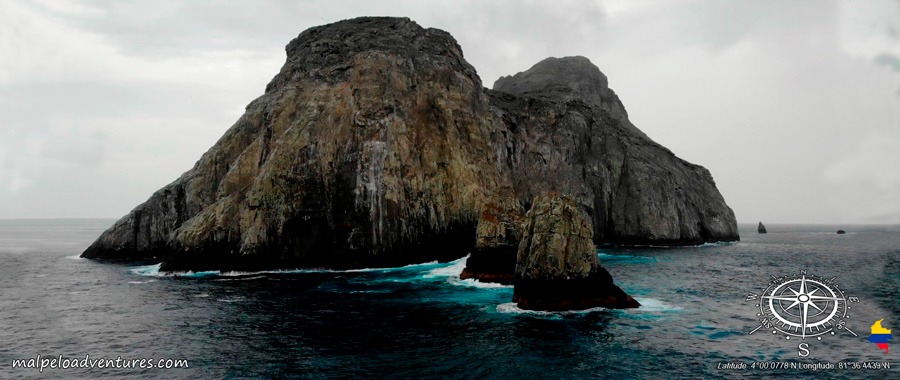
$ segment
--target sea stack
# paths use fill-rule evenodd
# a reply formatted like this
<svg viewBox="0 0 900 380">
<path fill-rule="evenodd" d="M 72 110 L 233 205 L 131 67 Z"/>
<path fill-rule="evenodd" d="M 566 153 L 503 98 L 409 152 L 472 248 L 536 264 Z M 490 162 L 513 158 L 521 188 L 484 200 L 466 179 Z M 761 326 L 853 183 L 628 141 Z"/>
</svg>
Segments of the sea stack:
<svg viewBox="0 0 900 380">
<path fill-rule="evenodd" d="M 592 238 L 593 230 L 589 219 L 573 198 L 552 194 L 536 196 L 525 218 L 522 237 L 518 249 L 514 286 L 514 300 L 520 308 L 532 310 L 578 310 L 596 307 L 615 308 L 635 308 L 641 305 L 614 284 L 610 275 L 599 263 Z"/>
<path fill-rule="evenodd" d="M 548 192 L 569 193 L 591 223 L 593 241 L 623 244 L 695 244 L 738 239 L 736 222 L 707 169 L 683 161 L 635 128 L 601 72 L 583 56 L 544 60 L 527 72 L 498 80 L 494 90 L 487 90 L 451 35 L 441 30 L 423 28 L 407 18 L 364 17 L 307 29 L 287 45 L 287 61 L 259 98 L 247 105 L 246 112 L 190 170 L 152 195 L 107 230 L 81 255 L 88 258 L 159 261 L 163 271 L 382 267 L 461 258 L 471 253 L 466 274 L 474 278 L 509 282 L 513 277 L 522 221 L 535 196 Z"/>
<path fill-rule="evenodd" d="M 766 234 L 767 232 L 766 228 L 761 221 L 760 221 L 758 225 L 758 233 L 761 234 Z"/>
</svg>

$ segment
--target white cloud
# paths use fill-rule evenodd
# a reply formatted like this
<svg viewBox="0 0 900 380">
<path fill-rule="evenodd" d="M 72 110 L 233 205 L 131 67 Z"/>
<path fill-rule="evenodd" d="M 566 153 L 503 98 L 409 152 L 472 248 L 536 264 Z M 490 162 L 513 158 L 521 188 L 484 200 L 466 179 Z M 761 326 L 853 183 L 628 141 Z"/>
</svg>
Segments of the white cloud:
<svg viewBox="0 0 900 380">
<path fill-rule="evenodd" d="M 0 50 L 12 58 L 0 60 L 0 85 L 94 81 L 102 83 L 189 83 L 232 86 L 237 81 L 245 80 L 248 71 L 267 67 L 275 69 L 283 62 L 283 52 L 278 50 L 262 54 L 245 49 L 235 48 L 212 50 L 203 49 L 182 51 L 177 54 L 150 58 L 126 54 L 118 45 L 114 35 L 103 35 L 71 25 L 66 17 L 60 17 L 53 13 L 42 12 L 40 8 L 18 2 L 0 2 Z M 101 11 L 101 15 L 111 16 Z"/>
<path fill-rule="evenodd" d="M 840 11 L 841 41 L 841 47 L 846 53 L 870 59 L 874 59 L 878 56 L 885 53 L 895 53 L 900 52 L 900 39 L 897 35 L 900 25 L 900 2 L 889 0 L 879 0 L 875 1 L 865 1 L 839 2 Z"/>
<path fill-rule="evenodd" d="M 33 173 L 40 170 L 41 151 L 43 146 L 43 141 L 35 136 L 17 136 L 4 132 L 0 146 L 0 181 L 0 191 L 6 190 L 11 194 L 17 194 L 31 186 L 34 182 L 31 178 Z"/>
<path fill-rule="evenodd" d="M 826 168 L 824 175 L 835 191 L 830 194 L 831 206 L 838 209 L 845 210 L 848 218 L 854 218 L 856 222 L 881 223 L 900 223 L 900 171 L 897 166 L 900 161 L 900 135 L 890 135 L 882 133 L 872 133 L 861 138 L 855 151 L 837 160 Z"/>
<path fill-rule="evenodd" d="M 92 16 L 101 15 L 105 13 L 102 9 L 96 8 L 82 2 L 71 0 L 32 0 L 37 3 L 42 7 L 54 12 L 62 13 L 72 15 Z"/>
</svg>

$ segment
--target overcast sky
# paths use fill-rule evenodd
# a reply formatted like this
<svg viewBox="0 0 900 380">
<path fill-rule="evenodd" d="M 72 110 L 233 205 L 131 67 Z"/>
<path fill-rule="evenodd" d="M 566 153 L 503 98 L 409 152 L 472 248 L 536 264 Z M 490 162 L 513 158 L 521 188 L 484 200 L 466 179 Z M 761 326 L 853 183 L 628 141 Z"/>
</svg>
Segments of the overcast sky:
<svg viewBox="0 0 900 380">
<path fill-rule="evenodd" d="M 0 0 L 0 218 L 89 217 L 120 217 L 188 169 L 225 132 L 278 71 L 285 58 L 284 45 L 306 28 L 362 15 L 408 16 L 424 27 L 436 27 L 452 33 L 488 88 L 500 76 L 523 71 L 547 56 L 584 55 L 600 67 L 623 102 L 634 124 L 680 157 L 708 168 L 739 222 L 802 223 L 900 223 L 900 1 L 596 1 L 498 2 L 476 1 L 429 2 L 413 1 L 69 1 L 53 0 L 29 2 Z"/>
</svg>

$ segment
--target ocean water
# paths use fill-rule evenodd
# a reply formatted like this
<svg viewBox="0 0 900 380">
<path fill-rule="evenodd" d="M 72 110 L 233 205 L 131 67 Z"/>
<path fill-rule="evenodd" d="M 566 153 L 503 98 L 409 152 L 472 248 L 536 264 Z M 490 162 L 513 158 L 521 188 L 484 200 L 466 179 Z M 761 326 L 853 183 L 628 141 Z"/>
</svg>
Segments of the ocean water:
<svg viewBox="0 0 900 380">
<path fill-rule="evenodd" d="M 399 268 L 350 271 L 288 271 L 257 273 L 227 273 L 209 272 L 162 275 L 154 263 L 110 264 L 76 258 L 113 220 L 1 220 L 0 225 L 0 378 L 466 378 L 701 378 L 768 377 L 897 379 L 900 372 L 900 338 L 894 338 L 887 354 L 868 342 L 869 326 L 880 318 L 900 336 L 900 227 L 769 225 L 769 234 L 759 236 L 752 225 L 741 226 L 742 242 L 677 248 L 598 248 L 599 258 L 620 286 L 645 305 L 637 310 L 593 310 L 563 313 L 524 312 L 511 303 L 513 288 L 457 279 L 466 259 L 445 263 L 427 263 Z M 764 329 L 748 335 L 758 324 L 754 302 L 744 300 L 749 292 L 760 293 L 773 276 L 798 275 L 800 270 L 833 280 L 846 295 L 860 298 L 851 308 L 846 325 L 859 336 L 843 331 L 821 339 L 790 340 Z M 50 369 L 12 368 L 12 360 L 37 357 L 187 359 L 187 369 Z M 807 365 L 844 362 L 890 363 L 891 369 L 812 369 Z M 768 363 L 769 368 L 720 369 L 725 363 Z M 805 364 L 804 368 L 772 368 L 772 363 Z M 808 343 L 809 357 L 799 357 L 799 343 Z M 839 227 L 849 231 L 845 236 L 834 233 Z"/>
</svg>

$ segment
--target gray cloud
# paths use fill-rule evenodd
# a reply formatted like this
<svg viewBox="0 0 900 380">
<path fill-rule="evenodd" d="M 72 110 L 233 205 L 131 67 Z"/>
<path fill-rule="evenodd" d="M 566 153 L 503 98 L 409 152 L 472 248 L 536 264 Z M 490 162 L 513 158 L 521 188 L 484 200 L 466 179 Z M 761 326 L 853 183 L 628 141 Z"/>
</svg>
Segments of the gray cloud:
<svg viewBox="0 0 900 380">
<path fill-rule="evenodd" d="M 201 0 L 187 2 L 171 0 L 154 1 L 152 8 L 141 2 L 103 0 L 83 3 L 84 7 L 93 8 L 96 12 L 71 13 L 50 8 L 44 8 L 71 26 L 109 37 L 116 47 L 130 55 L 157 57 L 207 50 L 226 50 L 239 49 L 268 53 L 271 49 L 283 46 L 286 40 L 297 34 L 297 24 L 303 22 L 308 16 L 297 3 L 277 1 L 229 2 Z"/>
<path fill-rule="evenodd" d="M 874 62 L 882 66 L 887 67 L 896 72 L 900 72 L 900 56 L 888 53 L 883 53 L 874 58 Z"/>
</svg>

